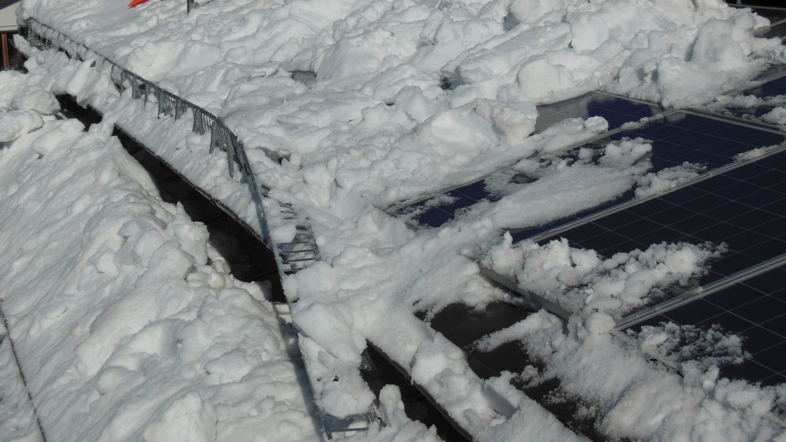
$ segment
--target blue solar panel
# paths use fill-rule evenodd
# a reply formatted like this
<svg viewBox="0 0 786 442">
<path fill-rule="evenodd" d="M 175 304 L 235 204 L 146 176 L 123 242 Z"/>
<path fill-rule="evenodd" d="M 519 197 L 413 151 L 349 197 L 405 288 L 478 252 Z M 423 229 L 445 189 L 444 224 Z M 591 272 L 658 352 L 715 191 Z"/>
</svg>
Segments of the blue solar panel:
<svg viewBox="0 0 786 442">
<path fill-rule="evenodd" d="M 617 129 L 627 122 L 636 122 L 645 117 L 651 117 L 657 114 L 664 112 L 663 108 L 657 105 L 639 102 L 604 94 L 594 92 L 584 96 L 550 105 L 538 106 L 539 116 L 536 125 L 535 133 L 539 133 L 559 122 L 569 118 L 581 118 L 585 119 L 596 116 L 602 117 L 608 121 L 610 130 Z"/>
<path fill-rule="evenodd" d="M 697 281 L 702 285 L 733 274 L 786 252 L 786 211 L 786 153 L 781 152 L 754 163 L 747 164 L 654 199 L 633 206 L 561 233 L 575 247 L 594 249 L 607 258 L 619 252 L 628 252 L 637 248 L 643 250 L 655 243 L 675 242 L 727 244 L 728 250 L 721 258 L 711 264 L 710 272 Z"/>
<path fill-rule="evenodd" d="M 453 203 L 445 204 L 425 209 L 429 203 L 428 199 L 402 208 L 397 211 L 398 216 L 406 215 L 415 211 L 423 211 L 423 213 L 414 217 L 420 226 L 438 227 L 450 220 L 455 218 L 456 212 L 460 209 L 471 206 L 484 199 L 494 201 L 499 198 L 487 192 L 483 181 L 477 181 L 444 193 L 453 199 Z"/>
<path fill-rule="evenodd" d="M 721 375 L 734 379 L 746 379 L 752 382 L 760 382 L 765 385 L 772 385 L 786 382 L 786 286 L 786 266 L 782 266 L 741 282 L 631 327 L 630 330 L 639 331 L 643 325 L 655 325 L 669 321 L 682 325 L 692 325 L 706 329 L 717 324 L 724 330 L 740 335 L 744 339 L 743 350 L 751 354 L 741 365 L 728 364 L 721 367 Z"/>
<path fill-rule="evenodd" d="M 688 113 L 681 112 L 670 115 L 665 121 L 655 122 L 636 130 L 616 133 L 600 142 L 581 146 L 600 150 L 610 141 L 618 141 L 624 138 L 644 138 L 652 141 L 653 150 L 650 156 L 654 171 L 680 165 L 686 162 L 705 164 L 709 169 L 716 168 L 732 162 L 735 155 L 756 148 L 779 144 L 785 139 L 782 134 L 739 125 L 715 119 Z M 495 201 L 501 197 L 488 190 L 482 180 L 465 185 L 445 193 L 454 199 L 452 203 L 434 205 L 432 200 L 425 200 L 399 209 L 396 215 L 405 216 L 414 212 L 419 214 L 410 217 L 421 226 L 438 227 L 455 218 L 456 211 L 469 207 L 482 200 Z M 606 209 L 610 206 L 630 200 L 634 197 L 634 191 L 629 191 L 609 203 L 595 207 L 549 225 L 510 231 L 516 241 L 538 234 L 557 226 Z M 568 151 L 562 157 L 575 157 L 577 150 Z M 519 176 L 511 173 L 514 178 Z"/>
<path fill-rule="evenodd" d="M 706 164 L 709 170 L 731 163 L 735 155 L 757 148 L 781 144 L 785 137 L 781 134 L 687 113 L 678 113 L 676 119 L 655 123 L 634 131 L 618 133 L 610 137 L 615 141 L 623 137 L 639 137 L 652 140 L 653 150 L 650 159 L 655 171 L 679 165 L 686 161 L 693 163 Z M 543 226 L 511 231 L 514 242 L 542 233 L 633 199 L 634 193 L 630 190 L 615 200 Z M 648 207 L 656 208 L 668 203 L 669 198 L 678 198 L 673 194 L 664 198 L 648 202 Z M 696 190 L 683 190 L 678 194 L 680 198 Z"/>
</svg>

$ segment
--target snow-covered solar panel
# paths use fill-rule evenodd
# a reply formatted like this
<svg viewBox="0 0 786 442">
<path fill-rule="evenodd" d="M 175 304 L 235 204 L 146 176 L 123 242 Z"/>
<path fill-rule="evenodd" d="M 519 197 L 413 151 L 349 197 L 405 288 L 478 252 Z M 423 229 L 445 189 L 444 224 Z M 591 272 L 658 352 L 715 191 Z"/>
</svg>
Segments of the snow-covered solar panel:
<svg viewBox="0 0 786 442">
<path fill-rule="evenodd" d="M 741 100 L 743 106 L 751 106 L 749 107 L 741 107 L 735 106 L 734 100 L 728 105 L 721 108 L 723 115 L 746 119 L 757 119 L 772 111 L 777 106 L 782 106 L 784 101 L 780 96 L 786 95 L 786 69 L 782 66 L 767 71 L 759 77 L 760 81 L 767 81 L 760 86 L 744 91 L 733 98 L 735 100 L 745 97 L 753 96 L 759 98 L 754 104 L 745 99 Z M 781 37 L 786 37 L 786 22 L 781 26 L 784 33 Z M 717 112 L 719 109 L 714 109 L 709 107 Z"/>
<path fill-rule="evenodd" d="M 783 134 L 685 112 L 667 114 L 664 120 L 651 123 L 638 129 L 613 133 L 606 139 L 580 147 L 601 148 L 610 141 L 618 141 L 624 138 L 643 138 L 652 141 L 653 149 L 650 158 L 654 172 L 681 165 L 685 162 L 705 164 L 709 170 L 731 163 L 735 155 L 757 148 L 780 144 L 784 139 Z M 396 213 L 401 216 L 420 210 L 420 214 L 411 218 L 420 226 L 438 227 L 455 218 L 457 211 L 471 206 L 482 200 L 495 201 L 501 197 L 487 190 L 483 179 L 443 193 L 449 197 L 445 202 L 438 201 L 441 196 L 420 201 L 398 209 Z M 514 242 L 546 231 L 557 226 L 606 209 L 610 206 L 631 200 L 635 194 L 631 190 L 615 200 L 545 226 L 511 231 Z M 510 174 L 516 179 L 519 174 Z"/>
<path fill-rule="evenodd" d="M 438 227 L 455 218 L 456 211 L 471 206 L 484 199 L 492 201 L 496 199 L 493 195 L 486 191 L 484 181 L 480 180 L 460 187 L 444 193 L 453 200 L 451 203 L 433 206 L 416 218 L 420 226 Z M 424 200 L 402 208 L 397 211 L 398 214 L 404 214 L 411 210 L 415 210 L 429 203 L 429 200 Z"/>
<path fill-rule="evenodd" d="M 657 122 L 636 130 L 614 134 L 610 139 L 615 140 L 625 137 L 632 138 L 639 137 L 651 140 L 653 149 L 650 157 L 654 170 L 660 170 L 687 162 L 706 164 L 710 170 L 732 163 L 735 155 L 758 148 L 781 144 L 784 140 L 783 134 L 684 112 L 669 115 L 664 121 Z M 543 226 L 511 231 L 514 243 L 549 231 L 633 199 L 634 193 L 629 191 L 612 201 Z M 648 207 L 654 207 L 665 202 L 647 202 Z M 693 190 L 682 190 L 678 195 L 682 195 Z M 662 198 L 675 198 L 667 195 Z"/>
<path fill-rule="evenodd" d="M 734 379 L 746 379 L 752 382 L 760 382 L 765 385 L 773 385 L 786 382 L 786 285 L 786 264 L 728 287 L 675 309 L 642 322 L 629 329 L 637 331 L 646 325 L 656 325 L 670 321 L 680 325 L 690 325 L 707 329 L 717 324 L 725 331 L 734 333 L 744 338 L 743 349 L 751 355 L 741 364 L 727 364 L 720 367 L 722 376 Z"/>
<path fill-rule="evenodd" d="M 610 257 L 616 253 L 639 249 L 644 250 L 652 244 L 682 242 L 701 244 L 709 241 L 715 244 L 726 243 L 728 250 L 717 260 L 712 262 L 709 272 L 697 281 L 701 286 L 723 278 L 786 252 L 786 189 L 786 152 L 780 152 L 756 162 L 741 166 L 664 195 L 597 219 L 562 233 L 575 247 L 594 249 L 603 256 Z"/>
<path fill-rule="evenodd" d="M 593 92 L 577 98 L 548 105 L 538 106 L 538 117 L 535 132 L 539 133 L 567 118 L 588 118 L 596 116 L 602 117 L 608 121 L 610 130 L 619 129 L 624 123 L 638 121 L 646 117 L 651 117 L 664 111 L 664 109 L 658 105 L 631 100 L 597 92 Z"/>
<path fill-rule="evenodd" d="M 577 98 L 549 105 L 539 106 L 537 110 L 539 114 L 535 132 L 539 133 L 559 122 L 569 118 L 581 118 L 585 119 L 596 116 L 602 117 L 608 121 L 610 130 L 617 130 L 624 124 L 630 122 L 637 122 L 644 118 L 649 118 L 664 112 L 663 108 L 657 105 L 613 96 L 601 93 L 594 92 Z M 482 200 L 496 201 L 499 197 L 487 191 L 483 180 L 478 180 L 443 193 L 449 197 L 450 203 L 436 204 L 430 197 L 396 209 L 396 214 L 400 216 L 420 210 L 425 206 L 432 206 L 421 214 L 415 217 L 419 226 L 439 227 L 448 221 L 454 219 L 456 211 L 473 205 Z"/>
</svg>

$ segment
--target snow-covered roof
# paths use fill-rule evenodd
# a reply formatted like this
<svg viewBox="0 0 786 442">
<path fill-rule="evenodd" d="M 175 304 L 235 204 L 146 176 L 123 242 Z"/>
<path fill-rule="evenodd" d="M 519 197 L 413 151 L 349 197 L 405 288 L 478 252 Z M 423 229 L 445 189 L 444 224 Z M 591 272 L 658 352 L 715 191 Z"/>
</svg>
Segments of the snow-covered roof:
<svg viewBox="0 0 786 442">
<path fill-rule="evenodd" d="M 734 329 L 696 328 L 690 320 L 625 334 L 616 327 L 681 311 L 650 308 L 665 300 L 694 301 L 679 308 L 710 309 L 710 296 L 745 286 L 780 308 L 779 292 L 751 285 L 764 274 L 782 272 L 779 232 L 782 199 L 775 183 L 750 181 L 759 176 L 780 176 L 783 111 L 780 93 L 738 94 L 772 66 L 786 63 L 786 52 L 765 18 L 714 0 L 494 0 L 486 2 L 389 0 L 260 2 L 218 0 L 189 11 L 174 1 L 151 2 L 128 11 L 123 2 L 24 0 L 22 13 L 90 49 L 76 58 L 18 43 L 30 56 L 27 75 L 2 73 L 2 139 L 13 142 L 4 157 L 23 175 L 8 175 L 9 189 L 43 180 L 42 192 L 60 184 L 55 164 L 67 164 L 68 175 L 88 176 L 108 162 L 107 190 L 90 199 L 38 204 L 35 219 L 67 213 L 74 236 L 52 251 L 58 276 L 31 283 L 46 265 L 26 265 L 33 257 L 21 243 L 7 250 L 9 273 L 2 304 L 17 351 L 42 427 L 70 439 L 252 438 L 256 427 L 275 438 L 312 439 L 306 403 L 294 398 L 296 372 L 270 367 L 287 358 L 281 336 L 273 337 L 274 315 L 258 291 L 223 275 L 201 229 L 179 210 L 145 196 L 155 192 L 126 161 L 106 153 L 76 169 L 82 154 L 110 144 L 111 123 L 123 127 L 266 237 L 263 224 L 277 243 L 291 241 L 306 224 L 321 259 L 282 280 L 319 412 L 341 418 L 367 412 L 377 400 L 386 426 L 353 437 L 383 440 L 436 437 L 404 415 L 396 388 L 385 387 L 376 397 L 360 374 L 362 354 L 370 342 L 401 368 L 476 440 L 582 439 L 547 410 L 549 400 L 568 399 L 576 422 L 588 422 L 598 437 L 656 440 L 686 438 L 773 439 L 784 433 L 775 411 L 785 403 L 780 362 L 755 357 L 762 350 L 777 355 L 776 344 L 749 353 Z M 195 133 L 192 121 L 167 117 L 128 90 L 120 94 L 105 58 L 147 80 L 145 91 L 161 88 L 219 117 L 244 148 L 248 171 L 267 190 L 257 202 L 241 175 L 229 173 L 233 158 L 212 150 L 212 135 Z M 461 304 L 480 311 L 498 302 L 541 310 L 462 349 L 429 323 L 447 306 Z M 75 124 L 51 121 L 52 94 L 68 93 L 105 114 L 105 123 L 82 135 Z M 475 360 L 511 342 L 525 349 L 533 363 L 481 379 L 464 352 L 472 348 Z M 128 202 L 129 218 L 92 230 L 80 207 L 101 207 L 103 199 Z M 27 218 L 25 199 L 7 197 L 8 211 L 30 230 L 16 235 L 53 241 Z M 752 361 L 772 372 L 747 379 L 776 385 L 753 385 L 733 367 Z M 558 379 L 559 388 L 539 405 L 529 387 Z M 726 223 L 742 230 L 707 239 L 698 232 Z M 75 293 L 98 302 L 94 308 L 68 304 Z M 771 316 L 755 325 L 780 339 Z M 766 108 L 744 122 L 736 109 Z M 657 205 L 669 204 L 684 212 L 670 218 Z M 700 205 L 725 197 L 712 215 Z M 727 305 L 722 313 L 754 319 Z M 298 213 L 294 219 L 281 215 L 282 207 Z M 87 180 L 73 195 L 93 189 Z M 758 191 L 771 192 L 751 207 Z M 267 367 L 281 376 L 265 379 Z"/>
</svg>

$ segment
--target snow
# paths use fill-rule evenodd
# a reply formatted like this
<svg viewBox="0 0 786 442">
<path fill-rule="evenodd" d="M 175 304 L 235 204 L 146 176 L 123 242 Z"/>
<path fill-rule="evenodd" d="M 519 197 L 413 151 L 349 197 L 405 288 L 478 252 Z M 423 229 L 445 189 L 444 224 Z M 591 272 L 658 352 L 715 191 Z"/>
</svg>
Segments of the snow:
<svg viewBox="0 0 786 442">
<path fill-rule="evenodd" d="M 273 434 L 287 421 L 302 429 L 312 428 L 310 414 L 298 389 L 298 370 L 285 352 L 276 317 L 260 289 L 227 276 L 222 259 L 207 243 L 205 226 L 191 222 L 181 209 L 158 200 L 149 177 L 123 150 L 116 138 L 102 138 L 100 125 L 85 133 L 79 123 L 49 119 L 40 130 L 23 135 L 2 152 L 3 188 L 4 255 L 2 305 L 22 368 L 48 438 L 56 440 L 82 440 L 106 438 L 143 438 L 147 440 L 232 440 L 253 438 L 261 423 Z M 273 419 L 254 411 L 268 397 L 280 411 Z M 237 403 L 237 389 L 251 392 L 261 388 L 260 394 Z M 49 149 L 41 156 L 34 147 L 44 141 Z"/>
<path fill-rule="evenodd" d="M 87 133 L 80 122 L 35 114 L 45 121 L 40 129 L 27 131 L 0 152 L 3 191 L 0 209 L 5 224 L 1 304 L 10 327 L 2 344 L 3 372 L 1 384 L 4 440 L 42 440 L 34 418 L 38 417 L 48 440 L 103 440 L 188 441 L 255 440 L 261 431 L 273 440 L 321 440 L 319 423 L 315 423 L 310 388 L 297 350 L 287 341 L 292 327 L 259 286 L 233 279 L 223 258 L 210 246 L 205 225 L 191 221 L 181 206 L 162 202 L 149 175 L 130 157 L 111 134 L 111 123 L 94 124 Z M 423 440 L 438 440 L 433 432 L 399 414 L 387 428 L 371 427 L 367 440 L 387 441 L 401 432 Z M 25 389 L 9 348 L 13 339 L 20 368 L 29 381 Z M 403 407 L 390 386 L 385 408 Z M 35 415 L 28 401 L 27 391 L 33 396 Z M 36 84 L 34 74 L 21 80 Z M 9 111 L 0 120 L 14 118 Z"/>
<path fill-rule="evenodd" d="M 771 64 L 786 62 L 786 52 L 779 40 L 751 36 L 768 21 L 715 0 L 496 0 L 479 2 L 402 0 L 210 2 L 185 15 L 182 2 L 150 2 L 129 11 L 121 1 L 24 0 L 20 15 L 41 20 L 125 67 L 221 117 L 245 145 L 256 177 L 272 190 L 264 202 L 272 235 L 280 242 L 292 237 L 294 225 L 280 217 L 278 202 L 290 203 L 314 231 L 322 260 L 283 280 L 317 402 L 329 414 L 345 416 L 366 412 L 375 398 L 357 370 L 367 339 L 383 350 L 478 440 L 517 440 L 525 432 L 545 441 L 580 438 L 542 408 L 510 387 L 513 374 L 482 382 L 468 367 L 462 351 L 413 315 L 459 302 L 480 308 L 493 301 L 515 301 L 479 275 L 476 259 L 577 314 L 566 324 L 540 311 L 518 325 L 512 338 L 522 339 L 573 396 L 596 406 L 599 430 L 605 437 L 655 440 L 775 438 L 781 431 L 763 417 L 783 393 L 717 378 L 700 369 L 685 379 L 647 362 L 643 350 L 627 348 L 608 335 L 615 319 L 657 297 L 667 284 L 687 284 L 720 249 L 684 244 L 659 244 L 602 261 L 594 251 L 571 249 L 565 242 L 512 244 L 502 231 L 541 225 L 611 200 L 632 189 L 640 199 L 671 189 L 702 171 L 690 164 L 652 173 L 647 140 L 622 140 L 563 159 L 563 149 L 606 133 L 609 124 L 601 118 L 568 119 L 534 135 L 537 107 L 598 90 L 676 107 L 704 105 L 718 96 L 746 86 Z M 272 309 L 253 288 L 231 278 L 205 239 L 205 232 L 178 209 L 155 200 L 155 190 L 109 136 L 115 122 L 260 232 L 256 209 L 241 177 L 229 177 L 225 154 L 208 152 L 209 137 L 191 133 L 191 115 L 176 121 L 114 89 L 106 64 L 76 61 L 53 51 L 39 51 L 16 40 L 30 57 L 27 76 L 0 75 L 4 125 L 18 171 L 62 157 L 70 161 L 40 172 L 28 195 L 47 195 L 74 181 L 84 199 L 72 198 L 73 210 L 43 212 L 32 219 L 86 216 L 73 233 L 46 248 L 51 232 L 14 232 L 14 238 L 39 238 L 36 250 L 0 236 L 19 250 L 6 292 L 33 283 L 37 298 L 6 295 L 3 302 L 21 346 L 22 366 L 37 370 L 31 387 L 42 414 L 69 439 L 136 438 L 245 439 L 259 430 L 277 439 L 316 438 L 311 414 L 299 390 L 307 376 L 290 361 Z M 383 211 L 394 204 L 489 176 L 507 166 L 538 179 L 524 185 L 500 186 L 501 201 L 476 205 L 439 229 L 414 231 Z M 378 400 L 388 427 L 371 429 L 367 439 L 435 439 L 434 433 L 402 416 L 398 391 L 386 386 Z M 105 114 L 105 123 L 84 135 L 72 123 L 51 121 L 51 94 L 69 93 Z M 50 277 L 32 276 L 32 250 L 46 251 Z M 55 333 L 59 340 L 46 339 L 46 322 L 78 324 L 79 334 Z M 81 287 L 97 287 L 98 300 L 74 299 Z M 61 196 L 50 207 L 70 207 Z M 104 412 L 88 413 L 92 399 Z M 65 424 L 77 412 L 84 419 Z"/>
<path fill-rule="evenodd" d="M 522 290 L 531 292 L 557 304 L 573 313 L 590 316 L 595 312 L 605 312 L 618 320 L 636 308 L 646 305 L 664 295 L 658 288 L 665 288 L 676 283 L 685 287 L 692 278 L 707 273 L 704 264 L 712 258 L 719 257 L 724 248 L 709 244 L 695 245 L 687 243 L 667 244 L 655 244 L 643 251 L 636 249 L 626 253 L 621 252 L 605 260 L 593 250 L 572 248 L 565 238 L 552 240 L 543 246 L 528 240 L 512 246 L 510 236 L 506 234 L 505 240 L 487 255 L 485 265 L 501 274 L 514 276 Z"/>
<path fill-rule="evenodd" d="M 743 362 L 743 356 L 750 357 L 742 349 L 742 338 L 732 333 L 723 331 L 718 325 L 705 330 L 689 325 L 680 326 L 673 323 L 666 323 L 662 326 L 643 326 L 640 332 L 634 335 L 644 351 L 661 359 L 667 359 L 677 362 L 693 361 L 701 370 L 709 370 L 713 365 L 720 366 L 729 363 L 739 364 Z"/>
<path fill-rule="evenodd" d="M 782 437 L 782 426 L 767 413 L 775 401 L 782 401 L 783 390 L 776 387 L 757 387 L 744 382 L 718 378 L 717 366 L 705 370 L 689 359 L 682 366 L 682 377 L 647 362 L 636 345 L 630 345 L 607 333 L 598 333 L 596 322 L 607 322 L 608 315 L 598 313 L 585 319 L 574 317 L 566 324 L 542 310 L 519 323 L 489 336 L 480 343 L 481 348 L 490 349 L 509 341 L 520 340 L 530 354 L 542 360 L 548 368 L 528 382 L 535 384 L 545 379 L 558 378 L 562 394 L 579 401 L 586 401 L 593 415 L 598 418 L 598 429 L 609 437 L 642 440 L 700 440 L 705 437 L 720 441 L 751 440 L 777 440 Z"/>
</svg>

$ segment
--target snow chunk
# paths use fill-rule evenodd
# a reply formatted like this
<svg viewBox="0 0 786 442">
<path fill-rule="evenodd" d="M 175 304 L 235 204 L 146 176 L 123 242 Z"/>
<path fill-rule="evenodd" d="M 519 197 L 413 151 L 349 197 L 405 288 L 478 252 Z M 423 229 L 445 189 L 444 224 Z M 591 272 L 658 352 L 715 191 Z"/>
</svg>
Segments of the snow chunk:
<svg viewBox="0 0 786 442">
<path fill-rule="evenodd" d="M 11 111 L 5 114 L 0 121 L 0 142 L 7 142 L 12 141 L 29 132 L 36 130 L 42 126 L 44 122 L 42 116 L 37 112 L 25 110 Z"/>
<path fill-rule="evenodd" d="M 644 251 L 634 250 L 628 253 L 619 253 L 610 259 L 604 260 L 593 250 L 570 248 L 566 239 L 562 238 L 541 246 L 531 242 L 524 242 L 512 248 L 504 243 L 492 250 L 489 261 L 483 261 L 504 274 L 514 272 L 522 289 L 532 292 L 561 305 L 569 311 L 589 315 L 596 311 L 605 312 L 617 319 L 628 312 L 653 300 L 664 296 L 662 290 L 672 284 L 686 285 L 690 278 L 706 272 L 705 265 L 709 259 L 719 256 L 719 249 L 710 245 L 676 244 L 654 244 Z M 523 269 L 501 268 L 502 263 L 511 264 L 523 261 Z M 505 256 L 504 260 L 494 261 L 498 256 Z"/>
</svg>

